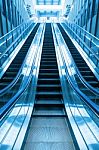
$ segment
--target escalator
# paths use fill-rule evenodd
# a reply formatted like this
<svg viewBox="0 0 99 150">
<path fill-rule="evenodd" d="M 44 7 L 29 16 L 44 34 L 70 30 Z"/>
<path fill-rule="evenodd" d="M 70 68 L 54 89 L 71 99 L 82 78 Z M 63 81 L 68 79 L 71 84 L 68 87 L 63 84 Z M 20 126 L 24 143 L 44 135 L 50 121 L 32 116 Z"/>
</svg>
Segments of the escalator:
<svg viewBox="0 0 99 150">
<path fill-rule="evenodd" d="M 81 74 L 86 81 L 88 83 L 93 87 L 98 90 L 99 86 L 99 82 L 93 73 L 90 69 L 86 62 L 85 62 L 83 58 L 78 51 L 72 42 L 69 37 L 66 33 L 63 28 L 59 23 L 58 26 L 66 43 L 73 58 L 77 66 L 77 67 L 79 70 Z M 93 102 L 97 101 L 98 104 L 99 102 L 98 96 L 96 97 L 95 97 L 89 94 L 92 94 L 89 92 L 90 91 L 86 89 L 85 86 L 81 86 L 83 85 L 79 83 L 82 83 L 78 81 L 78 85 L 82 92 L 83 92 L 90 97 Z"/>
<path fill-rule="evenodd" d="M 32 114 L 30 123 L 25 140 L 24 140 L 22 149 L 27 149 L 31 150 L 36 149 L 45 149 L 50 150 L 50 149 L 54 150 L 55 149 L 60 150 L 71 149 L 75 149 L 73 142 L 68 125 L 68 123 L 66 117 L 65 106 L 64 108 L 62 93 L 59 75 L 58 68 L 55 51 L 54 43 L 52 33 L 51 24 L 46 24 L 45 33 L 43 44 L 40 67 L 39 72 L 37 86 L 36 92 L 35 101 L 33 112 Z"/>
<path fill-rule="evenodd" d="M 27 53 L 33 39 L 39 26 L 39 24 L 37 24 L 34 28 L 33 30 L 27 39 L 17 55 L 16 56 L 14 60 L 12 62 L 9 67 L 0 80 L 0 90 L 4 88 L 13 81 L 17 74 L 22 64 Z"/>
</svg>

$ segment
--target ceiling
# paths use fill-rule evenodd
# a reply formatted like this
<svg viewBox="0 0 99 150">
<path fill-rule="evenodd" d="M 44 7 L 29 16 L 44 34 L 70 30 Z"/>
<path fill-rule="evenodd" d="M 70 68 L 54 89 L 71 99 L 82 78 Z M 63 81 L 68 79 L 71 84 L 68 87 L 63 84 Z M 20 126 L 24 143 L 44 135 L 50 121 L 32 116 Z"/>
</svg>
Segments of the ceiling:
<svg viewBox="0 0 99 150">
<path fill-rule="evenodd" d="M 30 5 L 29 6 L 28 8 L 29 8 L 32 15 L 30 16 L 45 17 L 59 17 L 65 15 L 67 17 L 70 11 L 72 3 L 73 3 L 73 0 L 25 0 L 26 4 Z"/>
<path fill-rule="evenodd" d="M 36 4 L 39 5 L 60 5 L 61 4 L 61 0 L 36 0 Z"/>
</svg>

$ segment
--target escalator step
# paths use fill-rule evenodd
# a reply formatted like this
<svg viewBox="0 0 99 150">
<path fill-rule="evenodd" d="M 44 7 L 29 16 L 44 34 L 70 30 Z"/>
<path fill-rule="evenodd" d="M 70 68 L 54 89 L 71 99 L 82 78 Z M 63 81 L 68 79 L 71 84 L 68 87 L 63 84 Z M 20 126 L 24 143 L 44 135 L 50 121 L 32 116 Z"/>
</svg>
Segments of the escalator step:
<svg viewBox="0 0 99 150">
<path fill-rule="evenodd" d="M 85 75 L 83 76 L 86 81 L 95 81 L 96 80 L 94 76 L 91 76 L 87 75 L 89 76 Z"/>
<path fill-rule="evenodd" d="M 39 69 L 55 69 L 59 67 L 56 65 L 43 65 L 39 67 L 41 68 Z"/>
<path fill-rule="evenodd" d="M 46 81 L 43 77 L 43 79 L 38 79 L 38 84 L 50 84 L 50 85 L 54 84 L 58 84 L 59 85 L 60 84 L 60 80 L 58 79 L 46 79 Z"/>
<path fill-rule="evenodd" d="M 46 100 L 48 99 L 43 99 L 39 100 L 41 99 L 36 99 L 36 103 L 39 104 L 62 104 L 64 102 L 62 100 L 58 99 L 52 99 Z"/>
<path fill-rule="evenodd" d="M 58 70 L 56 69 L 41 69 L 40 68 L 39 73 L 58 73 Z"/>
<path fill-rule="evenodd" d="M 59 99 L 62 99 L 62 93 L 60 92 L 37 92 L 36 95 L 36 99 L 51 99 L 52 97 L 52 99 L 56 98 L 56 100 L 58 96 Z"/>
<path fill-rule="evenodd" d="M 48 115 L 46 116 L 51 115 L 49 116 L 56 115 L 65 115 L 65 113 L 63 109 L 63 106 L 62 108 L 58 107 L 51 107 L 51 109 L 48 105 L 48 107 L 40 107 L 36 108 L 33 112 L 33 115 L 44 115 L 44 116 Z"/>
<path fill-rule="evenodd" d="M 38 85 L 37 88 L 38 93 L 40 91 L 48 91 L 57 92 L 61 92 L 61 86 L 57 85 Z"/>
<path fill-rule="evenodd" d="M 59 74 L 57 73 L 40 73 L 38 77 L 40 78 L 38 79 L 42 78 L 46 78 L 44 79 L 49 78 L 54 78 L 52 79 L 56 78 L 54 79 L 59 78 Z"/>
</svg>

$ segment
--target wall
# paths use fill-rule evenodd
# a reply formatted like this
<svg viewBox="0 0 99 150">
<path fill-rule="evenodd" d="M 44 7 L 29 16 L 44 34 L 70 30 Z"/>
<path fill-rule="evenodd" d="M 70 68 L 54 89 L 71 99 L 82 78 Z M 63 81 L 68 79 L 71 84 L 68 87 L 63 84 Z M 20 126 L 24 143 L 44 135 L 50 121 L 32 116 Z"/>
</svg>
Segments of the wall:
<svg viewBox="0 0 99 150">
<path fill-rule="evenodd" d="M 89 32 L 98 37 L 99 39 L 99 0 L 74 0 L 73 8 L 72 9 L 68 17 L 68 20 L 74 22 L 79 25 L 85 29 Z"/>
<path fill-rule="evenodd" d="M 22 23 L 28 20 L 29 18 L 28 14 L 25 7 L 24 0 L 0 0 L 0 37 L 7 33 L 8 32 Z"/>
</svg>

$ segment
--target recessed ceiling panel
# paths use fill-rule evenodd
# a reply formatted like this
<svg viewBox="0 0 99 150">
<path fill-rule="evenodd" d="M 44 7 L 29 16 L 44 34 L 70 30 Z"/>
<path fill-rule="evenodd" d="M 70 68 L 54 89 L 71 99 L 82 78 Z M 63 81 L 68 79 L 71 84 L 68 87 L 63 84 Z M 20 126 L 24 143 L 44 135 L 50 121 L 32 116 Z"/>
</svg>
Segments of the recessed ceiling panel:
<svg viewBox="0 0 99 150">
<path fill-rule="evenodd" d="M 61 0 L 36 0 L 36 5 L 60 5 L 61 4 Z"/>
</svg>

